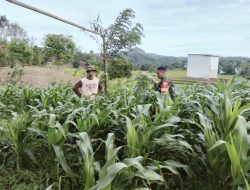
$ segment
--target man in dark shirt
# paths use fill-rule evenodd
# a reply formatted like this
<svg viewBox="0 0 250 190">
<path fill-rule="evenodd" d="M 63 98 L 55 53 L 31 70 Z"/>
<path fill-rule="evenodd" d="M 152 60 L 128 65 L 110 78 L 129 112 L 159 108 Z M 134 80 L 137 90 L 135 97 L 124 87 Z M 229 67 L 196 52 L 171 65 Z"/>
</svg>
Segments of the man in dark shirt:
<svg viewBox="0 0 250 190">
<path fill-rule="evenodd" d="M 173 101 L 175 101 L 175 94 L 174 87 L 173 83 L 169 80 L 167 79 L 166 74 L 166 68 L 164 67 L 158 67 L 156 71 L 157 76 L 160 80 L 161 81 L 157 84 L 155 84 L 155 90 L 160 92 L 161 94 L 165 94 L 169 93 L 170 96 Z"/>
</svg>

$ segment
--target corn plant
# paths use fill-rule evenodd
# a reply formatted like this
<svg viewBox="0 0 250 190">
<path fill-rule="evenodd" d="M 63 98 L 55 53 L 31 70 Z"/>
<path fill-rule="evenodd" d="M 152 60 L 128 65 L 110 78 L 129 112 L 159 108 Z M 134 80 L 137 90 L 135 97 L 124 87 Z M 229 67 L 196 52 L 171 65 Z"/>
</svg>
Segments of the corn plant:
<svg viewBox="0 0 250 190">
<path fill-rule="evenodd" d="M 77 141 L 77 145 L 78 145 L 82 155 L 83 159 L 83 168 L 84 182 L 85 182 L 84 186 L 84 190 L 88 190 L 95 185 L 95 180 L 94 161 L 94 155 L 90 140 L 88 134 L 85 132 L 80 132 L 79 135 L 80 140 Z"/>
<path fill-rule="evenodd" d="M 90 189 L 95 190 L 148 189 L 249 189 L 249 136 L 250 102 L 249 95 L 250 85 L 249 81 L 237 79 L 224 83 L 218 83 L 214 85 L 190 85 L 178 89 L 175 103 L 159 93 L 149 89 L 133 89 L 122 87 L 111 92 L 110 96 L 98 96 L 92 101 L 74 96 L 71 85 L 57 85 L 46 88 L 18 88 L 12 85 L 0 87 L 0 113 L 1 117 L 0 144 L 0 159 L 4 160 L 0 169 L 0 188 L 9 172 L 15 173 L 19 168 L 21 172 L 17 176 L 23 179 L 21 175 L 23 169 L 44 180 L 41 188 L 49 185 L 48 189 L 56 188 L 61 189 Z M 45 156 L 33 172 L 22 161 L 36 160 L 35 156 L 41 155 Z M 17 188 L 4 185 L 3 189 Z M 7 173 L 2 173 L 2 168 L 6 168 Z M 41 172 L 47 176 L 41 176 Z M 55 181 L 50 187 L 51 181 Z M 15 160 L 12 164 L 13 156 Z"/>
<path fill-rule="evenodd" d="M 13 121 L 6 121 L 1 123 L 1 125 L 2 125 L 0 129 L 3 133 L 3 137 L 10 145 L 14 153 L 16 160 L 16 166 L 17 170 L 20 170 L 20 163 L 22 159 L 21 154 L 25 152 L 33 158 L 33 154 L 29 150 L 25 148 L 26 142 L 27 144 L 28 132 L 28 128 L 30 124 L 29 115 L 24 114 L 20 115 L 14 113 L 12 120 Z"/>
<path fill-rule="evenodd" d="M 163 181 L 163 178 L 158 174 L 152 170 L 153 169 L 143 167 L 140 163 L 143 159 L 142 157 L 128 158 L 127 158 L 120 162 L 117 162 L 118 157 L 117 156 L 118 151 L 122 148 L 120 147 L 114 148 L 114 134 L 110 133 L 108 136 L 107 140 L 105 141 L 106 157 L 105 155 L 106 161 L 106 162 L 104 166 L 98 171 L 99 175 L 99 179 L 96 185 L 91 189 L 95 190 L 100 189 L 107 190 L 111 190 L 112 188 L 111 184 L 112 182 L 119 173 L 128 172 L 132 175 L 137 175 L 141 178 L 147 180 L 148 184 L 150 184 L 150 182 L 148 181 L 154 180 L 158 180 Z M 119 182 L 119 178 L 113 183 L 120 184 L 120 189 L 122 186 Z M 134 174 L 133 170 L 129 168 L 132 167 L 137 169 L 137 170 Z"/>
<path fill-rule="evenodd" d="M 241 106 L 240 102 L 237 98 L 232 104 L 228 96 L 228 92 L 223 94 L 219 94 L 216 96 L 205 95 L 207 101 L 205 111 L 206 116 L 200 113 L 197 113 L 199 116 L 201 126 L 200 126 L 203 132 L 205 139 L 206 146 L 208 151 L 207 153 L 209 164 L 215 181 L 218 176 L 224 175 L 226 180 L 229 173 L 228 169 L 230 164 L 230 162 L 226 154 L 227 150 L 226 147 L 220 147 L 213 149 L 212 147 L 218 144 L 218 142 L 231 142 L 231 133 L 235 130 L 239 115 L 243 113 L 249 109 L 250 105 Z M 227 183 L 226 181 L 222 183 Z"/>
<path fill-rule="evenodd" d="M 105 142 L 105 158 L 106 162 L 104 166 L 101 168 L 99 163 L 97 162 L 95 163 L 96 169 L 99 174 L 99 179 L 96 185 L 92 188 L 90 189 L 95 190 L 99 189 L 106 190 L 111 190 L 111 184 L 116 175 L 123 169 L 127 166 L 126 165 L 122 163 L 116 163 L 117 159 L 117 153 L 120 149 L 122 147 L 114 148 L 114 142 L 115 138 L 113 133 L 109 133 L 108 136 L 107 140 Z"/>
<path fill-rule="evenodd" d="M 217 149 L 221 147 L 221 145 L 225 144 L 226 146 L 227 152 L 231 162 L 231 173 L 233 180 L 233 187 L 234 189 L 238 189 L 238 187 L 244 184 L 245 184 L 246 189 L 250 190 L 250 187 L 247 178 L 245 177 L 247 173 L 250 169 L 250 158 L 248 155 L 248 151 L 250 147 L 249 136 L 247 132 L 247 125 L 246 121 L 242 116 L 238 116 L 238 119 L 236 125 L 234 129 L 230 134 L 230 140 L 226 141 L 220 140 L 215 143 L 213 147 L 210 148 L 210 151 Z"/>
<path fill-rule="evenodd" d="M 126 135 L 127 143 L 127 148 L 126 153 L 128 157 L 135 157 L 139 155 L 139 150 L 138 143 L 139 145 L 138 139 L 139 141 L 136 129 L 136 126 L 132 123 L 131 119 L 127 117 L 126 119 L 127 123 L 127 137 Z"/>
<path fill-rule="evenodd" d="M 56 145 L 62 142 L 66 137 L 67 127 L 68 129 L 67 125 L 63 125 L 63 126 L 58 122 L 56 120 L 56 115 L 54 114 L 50 114 L 50 118 L 48 124 L 48 134 L 47 132 L 48 144 L 49 148 L 53 147 L 52 146 L 52 145 Z"/>
</svg>

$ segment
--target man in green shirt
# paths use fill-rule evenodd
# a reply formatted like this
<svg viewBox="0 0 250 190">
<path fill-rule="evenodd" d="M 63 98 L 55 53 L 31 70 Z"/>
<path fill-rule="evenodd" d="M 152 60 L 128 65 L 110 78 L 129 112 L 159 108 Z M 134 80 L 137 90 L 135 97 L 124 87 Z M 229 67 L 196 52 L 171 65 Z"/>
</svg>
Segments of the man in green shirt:
<svg viewBox="0 0 250 190">
<path fill-rule="evenodd" d="M 161 81 L 157 84 L 155 84 L 155 90 L 160 92 L 161 94 L 165 94 L 169 93 L 170 96 L 173 101 L 175 101 L 175 94 L 174 87 L 173 83 L 169 80 L 167 79 L 166 74 L 166 68 L 161 66 L 162 67 L 158 67 L 156 71 L 157 76 L 160 80 Z"/>
</svg>

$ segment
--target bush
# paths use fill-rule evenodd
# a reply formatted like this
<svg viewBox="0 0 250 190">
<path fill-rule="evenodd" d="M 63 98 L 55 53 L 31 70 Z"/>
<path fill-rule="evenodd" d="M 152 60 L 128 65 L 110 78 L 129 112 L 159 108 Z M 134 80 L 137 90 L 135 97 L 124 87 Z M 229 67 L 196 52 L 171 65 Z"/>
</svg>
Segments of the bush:
<svg viewBox="0 0 250 190">
<path fill-rule="evenodd" d="M 33 52 L 32 47 L 31 49 L 29 45 L 27 42 L 20 40 L 12 40 L 8 45 L 8 61 L 10 62 L 10 66 L 12 67 L 17 63 L 26 64 L 30 64 L 32 60 L 33 56 Z"/>
<path fill-rule="evenodd" d="M 133 65 L 128 61 L 125 59 L 121 57 L 112 57 L 109 63 L 109 69 L 108 67 L 109 77 L 112 79 L 119 78 L 128 77 L 128 78 L 132 76 Z"/>
<path fill-rule="evenodd" d="M 245 77 L 250 78 L 250 62 L 245 64 L 241 67 L 240 72 L 240 74 L 239 72 L 240 76 L 241 76 Z"/>
</svg>

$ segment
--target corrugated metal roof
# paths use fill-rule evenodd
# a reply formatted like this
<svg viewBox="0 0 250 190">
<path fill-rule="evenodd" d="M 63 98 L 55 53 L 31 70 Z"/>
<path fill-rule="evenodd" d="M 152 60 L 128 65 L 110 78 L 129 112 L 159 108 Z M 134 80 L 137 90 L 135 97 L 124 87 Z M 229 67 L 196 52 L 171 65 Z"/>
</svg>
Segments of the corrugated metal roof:
<svg viewBox="0 0 250 190">
<path fill-rule="evenodd" d="M 195 55 L 206 56 L 217 57 L 221 57 L 219 55 L 205 54 L 187 54 L 190 55 Z"/>
</svg>

